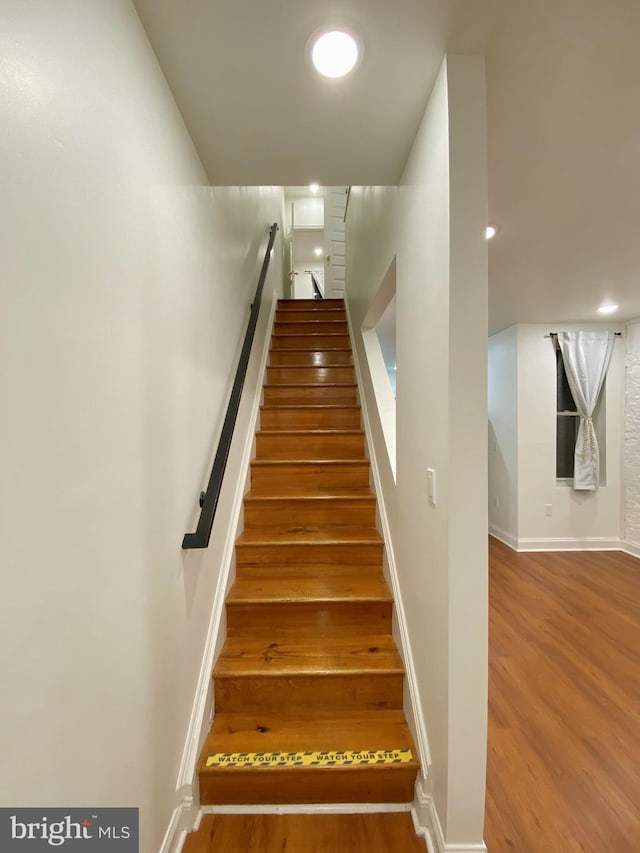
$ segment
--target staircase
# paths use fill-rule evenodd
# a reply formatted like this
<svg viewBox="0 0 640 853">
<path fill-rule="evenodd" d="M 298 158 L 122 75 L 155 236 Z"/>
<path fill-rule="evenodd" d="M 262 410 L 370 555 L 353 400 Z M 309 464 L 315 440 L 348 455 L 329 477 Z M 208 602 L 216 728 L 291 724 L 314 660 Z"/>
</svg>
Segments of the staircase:
<svg viewBox="0 0 640 853">
<path fill-rule="evenodd" d="M 375 525 L 376 503 L 369 485 L 369 464 L 366 454 L 343 300 L 281 300 L 278 305 L 251 472 L 251 488 L 244 501 L 244 529 L 236 543 L 236 578 L 226 600 L 227 637 L 214 670 L 215 718 L 198 763 L 201 804 L 319 803 L 324 802 L 411 802 L 418 765 L 403 713 L 403 667 L 391 635 L 392 599 L 382 573 L 383 543 Z"/>
</svg>

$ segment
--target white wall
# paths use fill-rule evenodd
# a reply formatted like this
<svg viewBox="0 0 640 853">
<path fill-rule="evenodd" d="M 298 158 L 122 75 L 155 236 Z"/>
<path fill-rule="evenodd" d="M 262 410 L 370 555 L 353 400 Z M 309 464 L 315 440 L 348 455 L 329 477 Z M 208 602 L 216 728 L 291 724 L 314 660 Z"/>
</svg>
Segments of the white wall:
<svg viewBox="0 0 640 853">
<path fill-rule="evenodd" d="M 625 337 L 626 347 L 625 398 L 624 444 L 624 546 L 640 557 L 640 320 L 626 326 Z"/>
<path fill-rule="evenodd" d="M 323 289 L 324 285 L 324 267 L 322 263 L 312 262 L 294 263 L 295 278 L 294 293 L 294 298 L 299 299 L 313 299 L 315 296 L 310 272 L 315 272 L 320 288 Z"/>
<path fill-rule="evenodd" d="M 606 483 L 595 493 L 576 492 L 570 486 L 558 484 L 556 480 L 556 362 L 552 342 L 545 336 L 552 327 L 568 331 L 599 326 L 563 324 L 518 325 L 518 544 L 520 548 L 618 547 L 621 533 L 621 443 L 624 355 L 624 340 L 616 339 L 606 382 Z M 552 504 L 552 517 L 544 517 L 544 504 Z M 618 329 L 610 322 L 605 328 Z"/>
<path fill-rule="evenodd" d="M 266 226 L 282 212 L 282 192 L 275 189 L 208 188 L 201 164 L 129 0 L 70 0 L 60 5 L 41 0 L 8 0 L 0 6 L 0 113 L 0 253 L 3 269 L 0 296 L 0 471 L 1 615 L 0 801 L 4 805 L 128 805 L 141 807 L 142 853 L 157 853 L 177 799 L 175 788 L 217 578 L 224 519 L 218 519 L 210 552 L 181 553 L 182 536 L 194 523 L 197 499 L 219 431 L 266 238 Z M 276 253 L 270 284 L 282 281 L 282 260 Z"/>
<path fill-rule="evenodd" d="M 518 392 L 518 366 L 517 327 L 513 326 L 489 338 L 488 379 L 489 443 L 489 467 L 488 471 L 489 487 L 488 501 L 489 509 L 489 528 L 492 533 L 516 548 L 518 531 L 518 434 L 517 430 Z"/>
<path fill-rule="evenodd" d="M 483 64 L 478 58 L 449 57 L 435 85 L 399 188 L 353 188 L 347 218 L 347 299 L 356 341 L 356 354 L 363 377 L 362 394 L 372 428 L 371 445 L 379 468 L 401 593 L 400 607 L 404 608 L 421 707 L 426 720 L 432 765 L 426 769 L 443 837 L 450 844 L 481 844 L 483 823 L 486 734 L 486 483 L 486 244 L 483 238 L 486 208 Z M 361 326 L 395 254 L 396 258 L 397 345 L 397 486 L 393 481 L 362 341 Z M 437 471 L 438 506 L 428 503 L 426 468 Z"/>
<path fill-rule="evenodd" d="M 292 226 L 291 217 L 291 209 L 293 204 L 293 227 L 298 228 L 318 228 L 322 229 L 324 226 L 324 200 L 322 196 L 314 197 L 287 199 L 286 206 L 287 221 L 286 226 L 288 231 Z"/>
<path fill-rule="evenodd" d="M 550 550 L 618 547 L 621 535 L 621 441 L 623 400 L 624 340 L 617 337 L 605 386 L 606 444 L 600 453 L 606 457 L 606 476 L 597 493 L 576 492 L 566 483 L 558 483 L 556 476 L 556 361 L 552 341 L 546 336 L 551 329 L 573 330 L 588 328 L 607 328 L 618 330 L 618 325 L 576 324 L 552 322 L 547 324 L 520 324 L 495 335 L 489 340 L 489 397 L 490 427 L 489 450 L 489 516 L 491 532 L 518 550 Z M 545 505 L 552 505 L 551 516 L 545 515 Z"/>
<path fill-rule="evenodd" d="M 352 187 L 347 222 L 347 238 L 349 245 L 349 259 L 347 265 L 348 286 L 346 299 L 355 333 L 355 357 L 362 368 L 360 393 L 367 408 L 371 429 L 369 439 L 381 479 L 382 491 L 387 504 L 387 512 L 392 528 L 395 529 L 396 504 L 395 499 L 395 402 L 394 407 L 394 453 L 388 453 L 382 419 L 386 416 L 378 407 L 372 374 L 360 328 L 374 326 L 388 302 L 382 285 L 396 253 L 398 243 L 399 187 Z M 380 293 L 381 305 L 373 305 L 375 298 Z"/>
</svg>

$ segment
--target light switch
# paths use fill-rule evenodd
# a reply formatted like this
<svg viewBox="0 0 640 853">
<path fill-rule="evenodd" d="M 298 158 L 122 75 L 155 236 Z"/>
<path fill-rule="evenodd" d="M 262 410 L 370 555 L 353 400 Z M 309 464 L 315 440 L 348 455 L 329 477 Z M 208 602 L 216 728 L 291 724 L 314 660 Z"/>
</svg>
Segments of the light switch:
<svg viewBox="0 0 640 853">
<path fill-rule="evenodd" d="M 427 488 L 428 498 L 431 504 L 435 506 L 437 501 L 436 474 L 435 469 L 429 468 L 427 470 Z"/>
</svg>

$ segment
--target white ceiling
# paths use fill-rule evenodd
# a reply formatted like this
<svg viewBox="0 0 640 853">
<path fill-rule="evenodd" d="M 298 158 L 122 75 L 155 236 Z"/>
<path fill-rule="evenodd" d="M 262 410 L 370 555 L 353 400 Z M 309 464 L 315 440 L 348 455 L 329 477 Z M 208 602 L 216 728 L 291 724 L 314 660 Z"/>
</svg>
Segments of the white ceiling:
<svg viewBox="0 0 640 853">
<path fill-rule="evenodd" d="M 324 185 L 393 184 L 398 181 L 444 50 L 487 55 L 489 219 L 502 229 L 490 245 L 490 326 L 493 331 L 518 322 L 594 321 L 598 304 L 611 298 L 621 305 L 617 321 L 640 316 L 640 0 L 437 0 L 303 0 L 269 3 L 245 0 L 133 0 L 213 184 L 304 185 L 313 179 Z M 364 59 L 353 76 L 338 82 L 318 78 L 306 61 L 305 47 L 312 32 L 327 24 L 353 27 L 365 44 Z"/>
<path fill-rule="evenodd" d="M 274 0 L 133 0 L 213 185 L 305 185 L 314 180 L 322 185 L 393 184 L 398 179 L 423 112 L 444 49 L 452 1 L 448 0 Z M 325 27 L 351 27 L 365 45 L 361 63 L 349 78 L 333 81 L 318 75 L 307 60 L 307 43 L 314 32 Z"/>
</svg>

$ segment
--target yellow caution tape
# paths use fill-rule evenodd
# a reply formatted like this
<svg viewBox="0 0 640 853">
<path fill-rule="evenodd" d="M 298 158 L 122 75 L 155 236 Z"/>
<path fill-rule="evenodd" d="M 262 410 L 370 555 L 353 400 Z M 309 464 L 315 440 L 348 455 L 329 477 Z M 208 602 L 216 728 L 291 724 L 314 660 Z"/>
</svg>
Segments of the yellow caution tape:
<svg viewBox="0 0 640 853">
<path fill-rule="evenodd" d="M 217 753 L 208 755 L 205 767 L 303 767 L 369 765 L 380 764 L 384 765 L 409 763 L 414 759 L 410 749 L 392 749 L 388 750 L 329 751 L 279 752 Z"/>
</svg>

